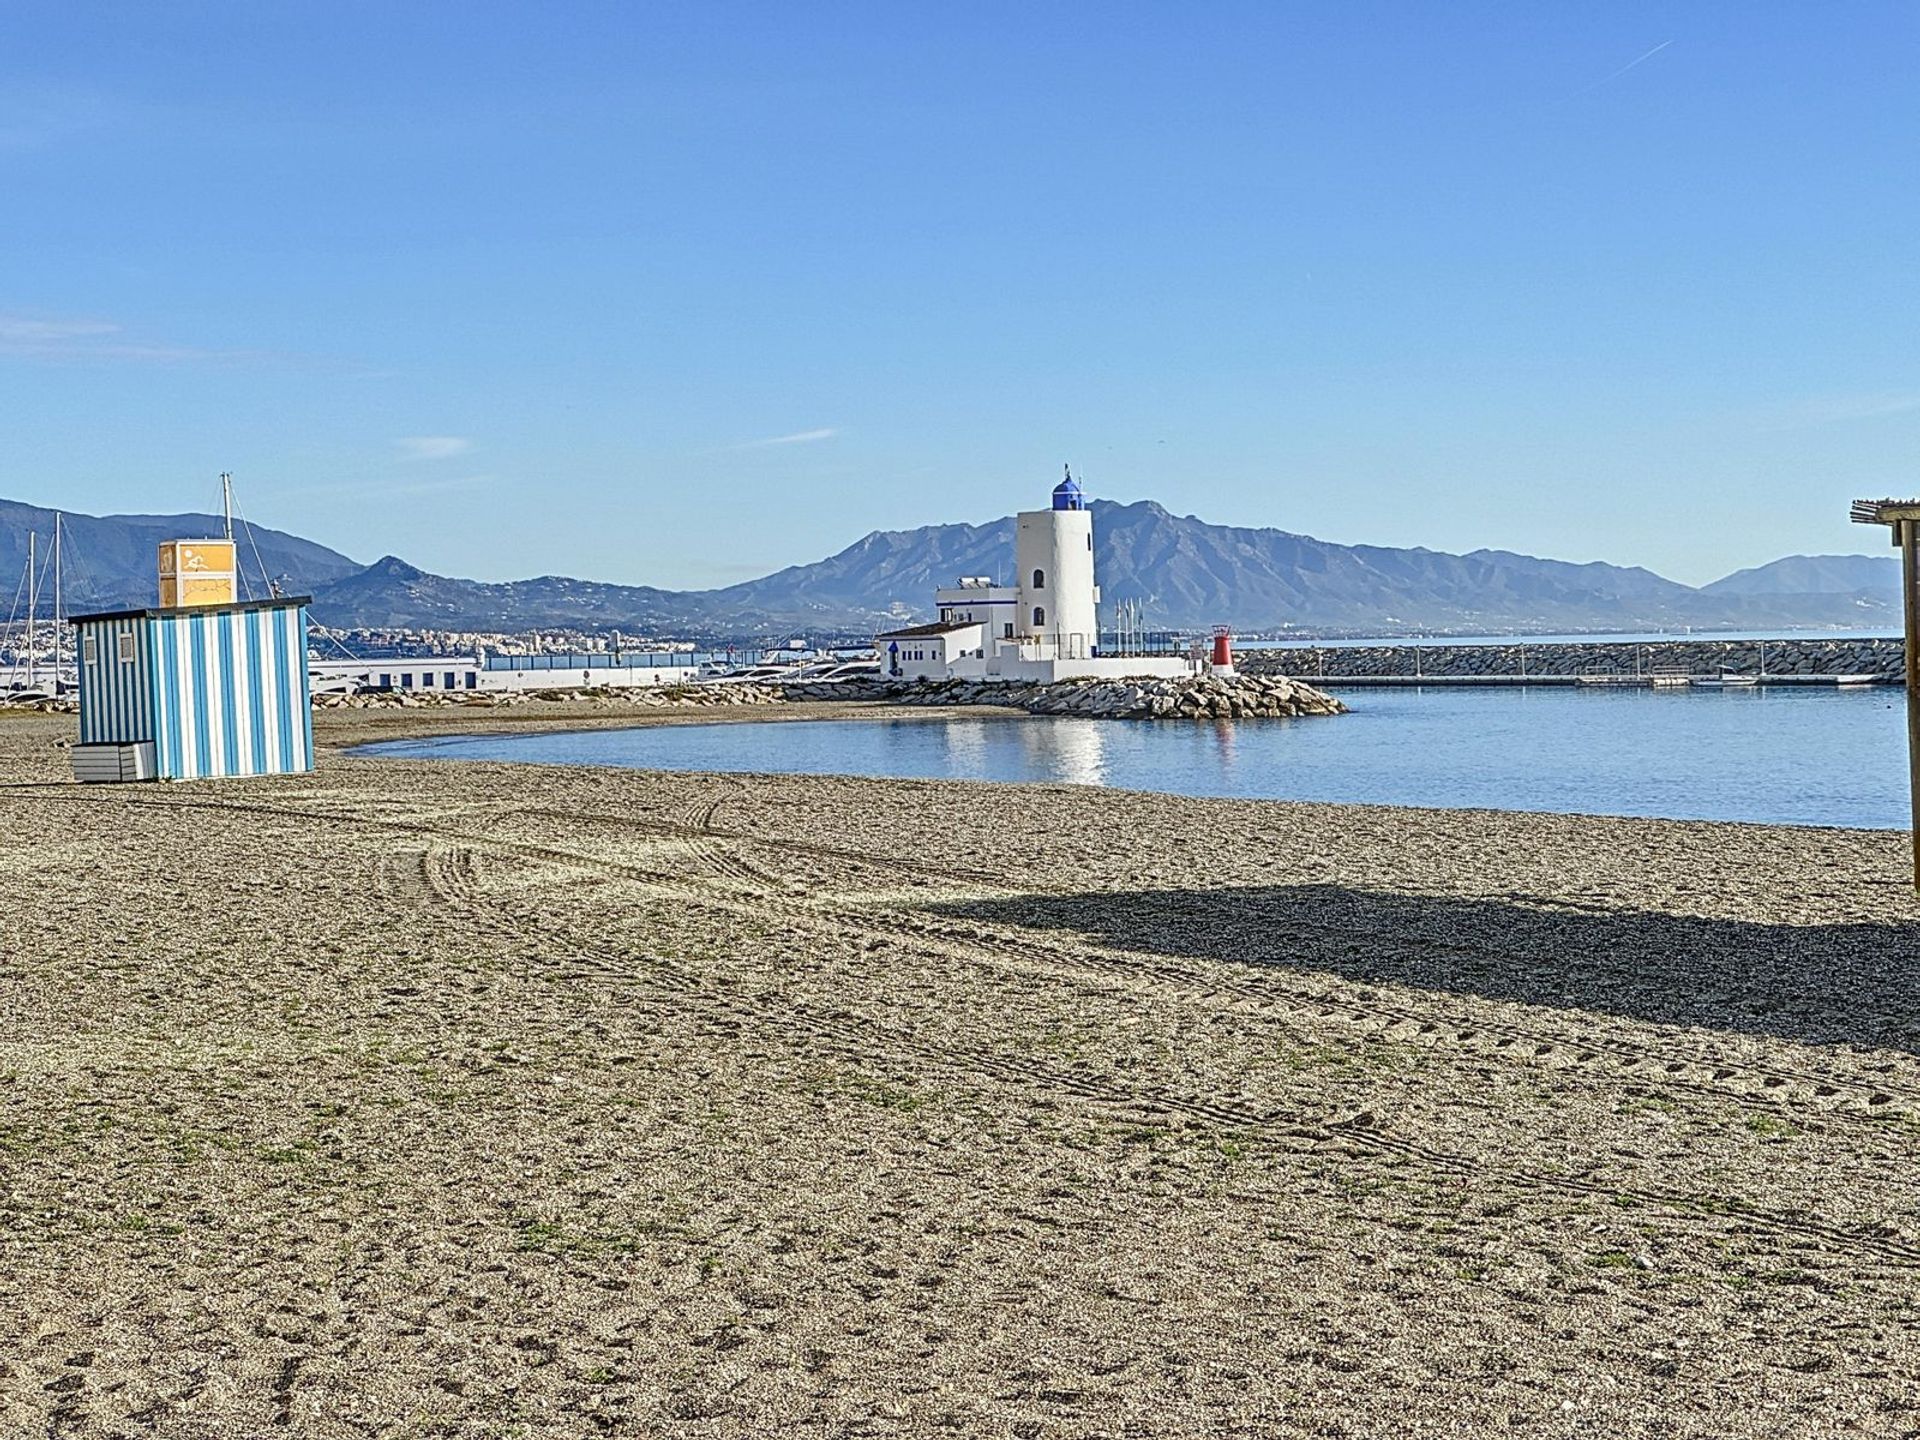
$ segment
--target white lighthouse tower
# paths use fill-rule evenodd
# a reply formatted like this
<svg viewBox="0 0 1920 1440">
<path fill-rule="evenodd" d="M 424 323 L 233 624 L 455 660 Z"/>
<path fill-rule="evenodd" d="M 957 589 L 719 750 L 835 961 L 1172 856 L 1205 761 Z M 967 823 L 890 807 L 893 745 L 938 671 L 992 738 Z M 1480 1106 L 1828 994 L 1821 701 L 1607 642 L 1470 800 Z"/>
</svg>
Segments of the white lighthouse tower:
<svg viewBox="0 0 1920 1440">
<path fill-rule="evenodd" d="M 1094 576 L 1092 513 L 1069 468 L 1063 481 L 1053 489 L 1050 509 L 1019 513 L 1016 517 L 1015 558 L 1018 593 L 1016 635 L 1027 641 L 1034 658 L 1077 660 L 1093 658 L 1098 652 L 1098 590 Z"/>
<path fill-rule="evenodd" d="M 874 638 L 885 676 L 904 681 L 958 678 L 1051 682 L 1076 679 L 1179 676 L 1193 672 L 1190 660 L 1174 654 L 1101 654 L 1098 623 L 1099 590 L 1095 580 L 1092 511 L 1070 471 L 1052 491 L 1050 508 L 1015 515 L 1015 574 L 1010 585 L 993 576 L 966 576 L 936 592 L 937 620 L 881 633 Z"/>
</svg>

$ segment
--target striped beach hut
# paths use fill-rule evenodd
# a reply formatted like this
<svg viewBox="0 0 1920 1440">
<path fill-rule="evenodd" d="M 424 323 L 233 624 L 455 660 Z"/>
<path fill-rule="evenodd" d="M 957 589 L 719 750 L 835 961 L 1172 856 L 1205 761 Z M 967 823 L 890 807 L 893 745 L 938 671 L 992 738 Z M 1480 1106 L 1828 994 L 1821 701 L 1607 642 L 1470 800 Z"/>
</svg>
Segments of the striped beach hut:
<svg viewBox="0 0 1920 1440">
<path fill-rule="evenodd" d="M 306 772 L 314 767 L 307 661 L 306 597 L 243 603 L 109 612 L 74 618 L 79 665 L 80 738 L 73 753 L 75 778 L 84 781 L 209 778 Z"/>
</svg>

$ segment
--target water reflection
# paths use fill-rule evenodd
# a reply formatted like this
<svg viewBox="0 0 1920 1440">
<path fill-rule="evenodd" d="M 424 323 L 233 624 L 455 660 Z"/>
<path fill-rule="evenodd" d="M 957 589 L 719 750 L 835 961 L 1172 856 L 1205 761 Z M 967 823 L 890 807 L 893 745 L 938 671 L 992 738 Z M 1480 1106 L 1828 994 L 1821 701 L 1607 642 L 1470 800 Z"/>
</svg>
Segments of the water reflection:
<svg viewBox="0 0 1920 1440">
<path fill-rule="evenodd" d="M 1220 793 L 1233 794 L 1237 789 L 1235 782 L 1236 751 L 1238 728 L 1232 720 L 1218 720 L 1208 727 L 1214 756 L 1218 766 Z"/>
<path fill-rule="evenodd" d="M 1108 783 L 1107 734 L 1114 722 L 1082 719 L 1058 719 L 1034 722 L 1008 722 L 1016 725 L 1033 776 L 1065 784 L 1097 786 Z"/>
<path fill-rule="evenodd" d="M 1063 718 L 1042 720 L 906 720 L 887 723 L 889 760 L 886 773 L 925 773 L 930 748 L 938 753 L 938 773 L 957 779 L 1006 779 L 1009 766 L 1009 742 L 1020 752 L 1015 764 L 1022 777 L 1045 782 L 1097 786 L 1109 783 L 1108 737 L 1114 727 L 1108 722 Z"/>
<path fill-rule="evenodd" d="M 957 720 L 942 722 L 911 720 L 889 726 L 891 730 L 911 732 L 900 737 L 911 749 L 919 746 L 926 738 L 924 732 L 931 728 L 938 736 L 937 742 L 945 760 L 946 772 L 955 778 L 972 779 L 991 778 L 989 727 L 1000 722 L 973 720 Z"/>
</svg>

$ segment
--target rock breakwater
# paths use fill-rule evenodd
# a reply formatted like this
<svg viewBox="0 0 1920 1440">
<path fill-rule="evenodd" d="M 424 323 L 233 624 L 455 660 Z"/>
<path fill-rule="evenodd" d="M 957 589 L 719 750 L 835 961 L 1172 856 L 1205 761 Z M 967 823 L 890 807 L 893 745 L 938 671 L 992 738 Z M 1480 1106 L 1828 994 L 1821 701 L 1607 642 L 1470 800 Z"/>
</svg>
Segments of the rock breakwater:
<svg viewBox="0 0 1920 1440">
<path fill-rule="evenodd" d="M 60 714 L 78 714 L 78 698 L 72 695 L 50 696 L 21 694 L 17 695 L 0 694 L 0 708 L 25 713 Z"/>
<path fill-rule="evenodd" d="M 616 708 L 680 708 L 778 704 L 787 699 L 780 687 L 743 683 L 583 689 L 547 689 L 531 691 L 363 691 L 349 694 L 321 693 L 312 697 L 315 709 L 456 708 L 466 707 L 497 708 L 539 703 L 570 702 Z"/>
<path fill-rule="evenodd" d="M 1902 642 L 1897 639 L 1788 639 L 1762 641 L 1695 639 L 1641 643 L 1576 642 L 1452 645 L 1441 643 L 1411 643 L 1244 651 L 1235 658 L 1245 673 L 1327 679 L 1412 676 L 1455 677 L 1629 676 L 1665 672 L 1712 676 L 1723 674 L 1786 676 L 1821 675 L 1892 675 L 1902 670 Z"/>
<path fill-rule="evenodd" d="M 786 686 L 787 700 L 856 700 L 914 706 L 1004 706 L 1042 715 L 1113 719 L 1190 719 L 1279 718 L 1343 713 L 1347 708 L 1335 698 L 1291 676 L 1240 676 L 1061 681 L 1049 684 L 1001 680 L 881 681 Z"/>
<path fill-rule="evenodd" d="M 877 680 L 776 684 L 729 683 L 608 690 L 548 690 L 524 692 L 372 692 L 316 695 L 316 709 L 512 707 L 566 701 L 629 709 L 726 707 L 808 702 L 835 702 L 931 707 L 995 706 L 1021 709 L 1033 714 L 1118 719 L 1193 719 L 1276 718 L 1343 713 L 1346 707 L 1335 698 L 1294 677 L 1245 675 L 1064 681 L 1050 684 L 996 680 L 894 681 Z"/>
</svg>

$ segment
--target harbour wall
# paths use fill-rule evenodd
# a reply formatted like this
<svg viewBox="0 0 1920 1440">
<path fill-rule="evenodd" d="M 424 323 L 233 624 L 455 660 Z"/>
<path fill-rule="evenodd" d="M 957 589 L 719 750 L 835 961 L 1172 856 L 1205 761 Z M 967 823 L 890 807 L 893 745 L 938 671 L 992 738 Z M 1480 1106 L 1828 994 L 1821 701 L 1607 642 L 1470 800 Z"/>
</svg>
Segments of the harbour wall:
<svg viewBox="0 0 1920 1440">
<path fill-rule="evenodd" d="M 1903 646 L 1899 639 L 1790 638 L 1759 641 L 1694 639 L 1643 643 L 1575 642 L 1460 645 L 1432 642 L 1239 651 L 1234 660 L 1243 674 L 1285 675 L 1308 680 L 1390 680 L 1422 678 L 1494 681 L 1611 677 L 1627 680 L 1659 674 L 1763 676 L 1785 682 L 1824 676 L 1857 675 L 1898 678 L 1903 670 Z"/>
</svg>

